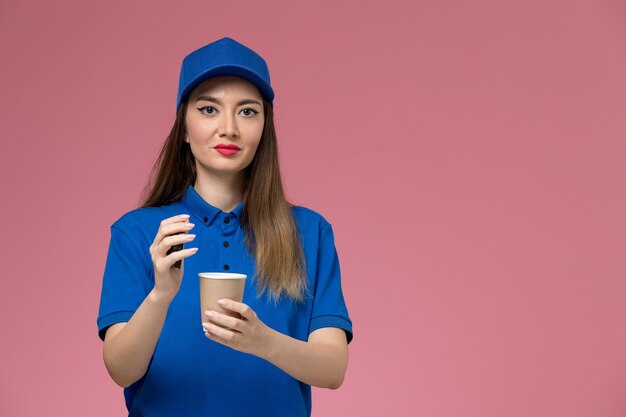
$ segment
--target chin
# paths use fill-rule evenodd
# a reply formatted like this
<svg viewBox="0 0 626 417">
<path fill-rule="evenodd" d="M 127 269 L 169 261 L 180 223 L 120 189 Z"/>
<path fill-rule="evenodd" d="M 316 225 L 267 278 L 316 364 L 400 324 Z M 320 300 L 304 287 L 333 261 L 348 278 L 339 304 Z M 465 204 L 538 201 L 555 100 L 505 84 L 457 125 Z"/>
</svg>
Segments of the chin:
<svg viewBox="0 0 626 417">
<path fill-rule="evenodd" d="M 213 164 L 209 166 L 203 165 L 202 168 L 207 171 L 214 173 L 218 175 L 234 175 L 244 170 L 248 166 L 238 163 L 229 163 L 225 164 Z"/>
</svg>

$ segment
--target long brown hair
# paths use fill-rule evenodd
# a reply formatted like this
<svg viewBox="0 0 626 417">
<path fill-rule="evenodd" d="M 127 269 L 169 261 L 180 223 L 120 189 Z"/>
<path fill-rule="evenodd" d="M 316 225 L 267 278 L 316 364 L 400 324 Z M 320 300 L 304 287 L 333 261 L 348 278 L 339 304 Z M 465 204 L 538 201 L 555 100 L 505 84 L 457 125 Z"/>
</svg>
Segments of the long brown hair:
<svg viewBox="0 0 626 417">
<path fill-rule="evenodd" d="M 257 297 L 268 289 L 270 298 L 276 302 L 285 294 L 295 301 L 303 301 L 305 293 L 309 291 L 306 276 L 306 265 L 303 251 L 291 209 L 294 205 L 287 201 L 285 197 L 279 167 L 278 152 L 272 105 L 263 98 L 264 124 L 262 135 L 253 160 L 245 169 L 242 195 L 244 206 L 240 224 L 245 234 L 246 245 L 256 259 Z M 189 144 L 184 141 L 187 99 L 179 106 L 174 124 L 162 147 L 153 167 L 148 182 L 143 191 L 141 207 L 155 207 L 181 200 L 188 186 L 194 184 L 196 179 L 196 163 Z"/>
</svg>

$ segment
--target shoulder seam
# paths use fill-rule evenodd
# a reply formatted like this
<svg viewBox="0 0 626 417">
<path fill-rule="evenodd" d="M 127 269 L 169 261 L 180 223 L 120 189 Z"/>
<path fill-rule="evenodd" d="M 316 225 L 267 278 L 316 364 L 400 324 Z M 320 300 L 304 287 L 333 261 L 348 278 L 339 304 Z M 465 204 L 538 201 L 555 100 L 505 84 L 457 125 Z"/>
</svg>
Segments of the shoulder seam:
<svg viewBox="0 0 626 417">
<path fill-rule="evenodd" d="M 123 234 L 124 234 L 129 241 L 133 241 L 133 240 L 129 234 L 121 227 L 119 225 L 114 224 L 110 226 L 112 230 L 114 228 L 118 230 Z M 144 255 L 144 260 L 149 271 L 152 264 L 150 257 L 146 258 Z M 150 247 L 150 242 L 146 242 L 146 241 L 143 236 L 141 238 L 148 247 Z M 143 251 L 140 246 L 139 249 Z"/>
</svg>

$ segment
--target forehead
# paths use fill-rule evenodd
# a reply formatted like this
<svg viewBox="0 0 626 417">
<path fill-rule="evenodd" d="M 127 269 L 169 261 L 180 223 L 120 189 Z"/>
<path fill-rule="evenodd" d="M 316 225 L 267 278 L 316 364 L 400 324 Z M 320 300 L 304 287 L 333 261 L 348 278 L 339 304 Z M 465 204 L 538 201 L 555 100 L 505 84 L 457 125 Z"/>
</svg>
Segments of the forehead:
<svg viewBox="0 0 626 417">
<path fill-rule="evenodd" d="M 261 99 L 261 92 L 250 82 L 243 78 L 235 76 L 216 76 L 208 79 L 199 84 L 190 94 L 190 97 L 208 93 L 216 95 L 227 94 L 237 94 L 255 97 Z"/>
</svg>

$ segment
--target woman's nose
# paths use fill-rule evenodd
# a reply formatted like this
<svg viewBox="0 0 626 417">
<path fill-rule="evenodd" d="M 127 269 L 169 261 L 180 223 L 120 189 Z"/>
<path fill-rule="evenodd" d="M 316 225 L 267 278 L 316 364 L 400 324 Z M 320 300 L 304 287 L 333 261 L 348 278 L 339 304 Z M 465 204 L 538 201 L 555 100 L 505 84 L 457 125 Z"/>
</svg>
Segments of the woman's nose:
<svg viewBox="0 0 626 417">
<path fill-rule="evenodd" d="M 220 135 L 233 136 L 238 136 L 238 130 L 236 118 L 235 114 L 226 114 L 221 118 L 220 125 Z"/>
</svg>

